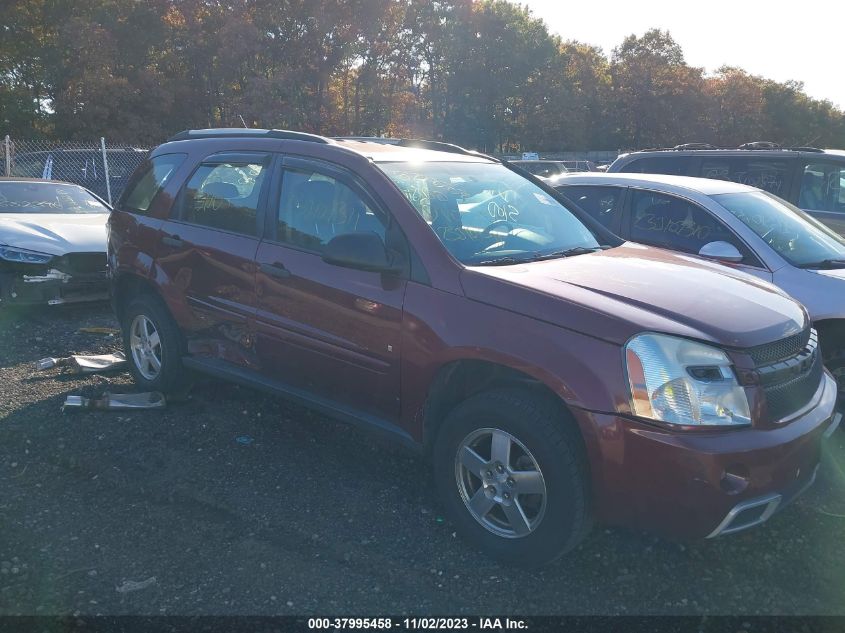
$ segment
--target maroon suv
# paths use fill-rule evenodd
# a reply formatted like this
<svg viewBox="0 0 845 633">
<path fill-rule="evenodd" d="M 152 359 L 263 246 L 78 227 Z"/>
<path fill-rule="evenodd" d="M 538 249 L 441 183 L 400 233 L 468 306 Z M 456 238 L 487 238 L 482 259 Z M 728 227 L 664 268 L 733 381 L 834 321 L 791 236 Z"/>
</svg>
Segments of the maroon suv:
<svg viewBox="0 0 845 633">
<path fill-rule="evenodd" d="M 594 518 L 678 537 L 713 537 L 762 523 L 815 480 L 822 439 L 835 429 L 836 384 L 822 367 L 816 337 L 801 306 L 773 286 L 700 259 L 619 240 L 545 184 L 488 157 L 440 143 L 336 140 L 295 132 L 220 129 L 183 132 L 157 148 L 135 174 L 110 219 L 109 258 L 114 300 L 135 381 L 146 390 L 173 390 L 194 370 L 269 390 L 340 418 L 379 429 L 429 452 L 442 500 L 459 531 L 499 558 L 526 565 L 543 564 L 575 546 Z"/>
</svg>

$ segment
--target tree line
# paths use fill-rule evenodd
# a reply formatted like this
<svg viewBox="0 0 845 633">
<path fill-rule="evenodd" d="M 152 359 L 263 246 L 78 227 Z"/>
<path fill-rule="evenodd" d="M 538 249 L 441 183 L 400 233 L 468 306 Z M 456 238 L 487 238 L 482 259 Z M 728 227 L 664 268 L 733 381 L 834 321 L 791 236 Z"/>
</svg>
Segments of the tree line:
<svg viewBox="0 0 845 633">
<path fill-rule="evenodd" d="M 58 0 L 8 0 L 0 27 L 0 134 L 70 140 L 103 136 L 135 143 L 152 144 L 183 128 L 215 126 L 276 127 L 332 135 L 379 135 L 441 139 L 489 152 L 572 150 L 661 147 L 695 141 L 730 147 L 757 139 L 789 145 L 845 146 L 845 115 L 829 101 L 810 98 L 799 81 L 778 82 L 726 66 L 711 75 L 686 63 L 682 49 L 667 31 L 655 30 L 628 37 L 609 53 L 587 43 L 562 40 L 526 8 L 505 0 Z"/>
</svg>

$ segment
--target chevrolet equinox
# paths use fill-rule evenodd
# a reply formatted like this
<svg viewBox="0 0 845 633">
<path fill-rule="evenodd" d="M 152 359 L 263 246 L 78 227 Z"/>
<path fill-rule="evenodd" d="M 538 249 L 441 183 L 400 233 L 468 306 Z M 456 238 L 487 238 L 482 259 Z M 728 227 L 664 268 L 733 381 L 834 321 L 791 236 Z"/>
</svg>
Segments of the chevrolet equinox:
<svg viewBox="0 0 845 633">
<path fill-rule="evenodd" d="M 142 389 L 169 391 L 181 387 L 190 369 L 271 391 L 341 419 L 381 430 L 428 453 L 441 500 L 458 531 L 496 558 L 527 566 L 543 565 L 574 547 L 594 521 L 646 529 L 677 538 L 715 537 L 761 524 L 814 481 L 823 441 L 837 427 L 835 382 L 821 365 L 817 339 L 804 309 L 775 286 L 703 259 L 620 240 L 546 184 L 494 159 L 451 145 L 427 141 L 344 140 L 276 130 L 214 129 L 181 132 L 157 148 L 133 176 L 110 218 L 108 253 L 113 299 L 134 379 Z"/>
</svg>

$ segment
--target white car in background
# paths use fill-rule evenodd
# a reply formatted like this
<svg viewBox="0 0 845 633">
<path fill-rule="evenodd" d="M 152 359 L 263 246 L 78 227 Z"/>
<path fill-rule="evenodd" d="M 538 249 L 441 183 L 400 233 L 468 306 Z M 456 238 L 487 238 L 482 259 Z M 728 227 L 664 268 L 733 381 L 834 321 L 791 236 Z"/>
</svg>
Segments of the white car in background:
<svg viewBox="0 0 845 633">
<path fill-rule="evenodd" d="M 550 184 L 613 232 L 627 240 L 687 253 L 707 258 L 773 283 L 805 305 L 817 330 L 825 364 L 837 380 L 841 396 L 845 393 L 845 238 L 795 206 L 763 190 L 729 181 L 653 174 L 566 174 Z"/>
<path fill-rule="evenodd" d="M 17 304 L 56 304 L 106 299 L 108 295 L 106 272 L 106 223 L 111 210 L 105 202 L 79 185 L 56 181 L 10 177 L 0 179 L 0 307 Z"/>
</svg>

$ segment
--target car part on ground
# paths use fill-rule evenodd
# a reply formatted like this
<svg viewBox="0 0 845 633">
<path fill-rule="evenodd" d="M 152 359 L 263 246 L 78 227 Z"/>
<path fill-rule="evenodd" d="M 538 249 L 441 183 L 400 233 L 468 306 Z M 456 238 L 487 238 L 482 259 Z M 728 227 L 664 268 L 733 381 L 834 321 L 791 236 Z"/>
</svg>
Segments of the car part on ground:
<svg viewBox="0 0 845 633">
<path fill-rule="evenodd" d="M 126 394 L 112 394 L 107 392 L 97 398 L 89 398 L 78 395 L 68 395 L 62 407 L 63 412 L 83 409 L 90 410 L 137 410 L 158 409 L 166 407 L 166 398 L 161 392 L 150 392 Z"/>
<path fill-rule="evenodd" d="M 185 132 L 155 150 L 132 179 L 108 222 L 112 294 L 132 375 L 141 389 L 168 391 L 185 381 L 187 368 L 276 393 L 336 417 L 372 428 L 432 453 L 438 489 L 457 528 L 494 557 L 529 566 L 543 564 L 576 546 L 591 518 L 683 538 L 706 538 L 741 504 L 779 494 L 779 509 L 811 483 L 825 433 L 833 424 L 836 384 L 824 370 L 805 309 L 778 289 L 714 263 L 624 241 L 537 178 L 478 153 L 435 142 L 376 142 L 331 139 L 287 131 L 223 129 Z"/>
<path fill-rule="evenodd" d="M 79 374 L 102 373 L 124 369 L 126 365 L 126 359 L 122 351 L 111 354 L 86 356 L 82 355 L 74 355 L 69 357 L 55 358 L 50 357 L 42 359 L 36 362 L 36 370 L 41 371 L 56 367 L 69 367 L 72 373 Z"/>
</svg>

